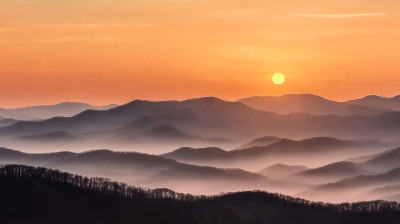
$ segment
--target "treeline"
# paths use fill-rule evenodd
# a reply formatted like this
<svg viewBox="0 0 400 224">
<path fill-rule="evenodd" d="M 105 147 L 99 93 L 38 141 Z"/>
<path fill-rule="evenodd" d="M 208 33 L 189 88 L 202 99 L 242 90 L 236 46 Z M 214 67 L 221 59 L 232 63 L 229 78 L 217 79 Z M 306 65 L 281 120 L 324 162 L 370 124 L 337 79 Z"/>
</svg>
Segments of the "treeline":
<svg viewBox="0 0 400 224">
<path fill-rule="evenodd" d="M 268 202 L 277 201 L 283 206 L 305 206 L 309 208 L 323 209 L 338 213 L 373 213 L 400 212 L 400 203 L 396 202 L 382 201 L 375 201 L 351 203 L 331 204 L 332 203 L 315 202 L 274 193 L 260 192 L 262 191 L 244 192 L 228 193 L 212 196 L 195 196 L 188 194 L 178 193 L 168 189 L 150 189 L 131 186 L 123 183 L 112 181 L 106 178 L 92 177 L 91 178 L 50 169 L 45 168 L 19 165 L 6 165 L 0 167 L 0 177 L 17 180 L 38 180 L 46 182 L 57 183 L 82 189 L 128 199 L 153 200 L 172 200 L 180 202 L 201 202 L 226 199 L 233 200 L 237 199 L 239 201 L 247 198 L 256 196 L 257 200 L 262 200 Z"/>
<path fill-rule="evenodd" d="M 207 197 L 203 196 L 199 197 L 188 194 L 178 193 L 171 190 L 163 188 L 161 189 L 150 189 L 131 186 L 124 183 L 113 181 L 107 178 L 95 177 L 86 177 L 82 176 L 45 168 L 20 165 L 6 165 L 0 167 L 0 176 L 14 178 L 18 180 L 27 179 L 34 179 L 43 181 L 47 181 L 69 185 L 83 189 L 120 197 L 131 199 L 169 199 L 183 201 L 192 201 Z"/>
</svg>

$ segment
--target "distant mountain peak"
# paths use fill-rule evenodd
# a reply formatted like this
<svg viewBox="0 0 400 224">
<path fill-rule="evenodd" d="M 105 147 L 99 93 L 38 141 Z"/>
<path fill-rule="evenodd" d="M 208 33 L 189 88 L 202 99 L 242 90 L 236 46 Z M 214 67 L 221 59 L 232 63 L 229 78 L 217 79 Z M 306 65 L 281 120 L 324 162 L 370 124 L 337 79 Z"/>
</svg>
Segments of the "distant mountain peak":
<svg viewBox="0 0 400 224">
<path fill-rule="evenodd" d="M 388 97 L 377 95 L 369 95 L 367 96 L 366 96 L 360 99 L 388 99 Z"/>
<path fill-rule="evenodd" d="M 279 163 L 272 165 L 266 168 L 283 168 L 294 167 L 298 167 L 307 168 L 307 167 L 300 165 L 287 165 L 282 163 Z"/>
<path fill-rule="evenodd" d="M 196 152 L 209 152 L 207 153 L 212 152 L 222 152 L 222 153 L 226 152 L 226 151 L 220 148 L 216 147 L 197 148 L 187 147 L 182 147 L 172 152 L 180 153 L 181 152 L 187 152 L 191 151 Z"/>
<path fill-rule="evenodd" d="M 322 100 L 333 101 L 318 95 L 309 93 L 287 93 L 289 94 L 285 94 L 277 96 L 267 96 L 269 95 L 263 96 L 253 96 L 242 98 L 238 100 L 239 102 L 243 100 L 250 99 L 264 99 L 262 98 L 269 99 L 277 99 L 292 98 L 296 98 L 311 99 L 315 99 Z"/>
<path fill-rule="evenodd" d="M 226 101 L 217 97 L 213 96 L 208 96 L 204 97 L 192 98 L 180 101 L 181 102 L 189 102 L 198 101 L 215 102 L 229 102 L 227 101 Z"/>
<path fill-rule="evenodd" d="M 158 101 L 145 100 L 143 99 L 137 99 L 133 100 L 123 105 L 120 106 L 134 105 L 146 103 L 153 103 Z"/>
<path fill-rule="evenodd" d="M 150 103 L 214 103 L 225 102 L 229 102 L 231 101 L 226 101 L 216 97 L 212 96 L 209 96 L 205 97 L 193 98 L 182 100 L 163 100 L 161 101 L 151 100 L 137 99 L 130 102 L 122 106 L 131 105 L 136 105 Z"/>
<path fill-rule="evenodd" d="M 208 158 L 213 158 L 222 156 L 228 154 L 228 151 L 215 147 L 197 148 L 187 147 L 183 147 L 168 153 L 166 153 L 162 155 L 164 157 L 173 159 L 177 157 L 178 158 L 186 158 L 190 160 L 192 159 L 196 159 L 203 158 L 203 159 Z"/>
<path fill-rule="evenodd" d="M 254 139 L 251 141 L 238 147 L 237 148 L 237 149 L 241 149 L 246 148 L 257 146 L 265 146 L 276 142 L 280 140 L 282 140 L 283 139 L 278 137 L 272 136 L 265 136 L 263 137 L 262 137 Z"/>
</svg>

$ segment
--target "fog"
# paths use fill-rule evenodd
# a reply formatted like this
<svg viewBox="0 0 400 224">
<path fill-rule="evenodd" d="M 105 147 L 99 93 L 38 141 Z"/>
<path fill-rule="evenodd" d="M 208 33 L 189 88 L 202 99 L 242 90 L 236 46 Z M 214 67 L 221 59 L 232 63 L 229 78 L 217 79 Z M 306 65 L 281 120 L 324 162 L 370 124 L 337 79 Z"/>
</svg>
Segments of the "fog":
<svg viewBox="0 0 400 224">
<path fill-rule="evenodd" d="M 14 121 L 0 129 L 0 164 L 18 164 L 40 166 L 92 177 L 104 177 L 136 186 L 152 188 L 167 188 L 184 193 L 211 195 L 226 192 L 250 190 L 261 190 L 286 194 L 316 201 L 337 202 L 383 199 L 397 200 L 399 194 L 400 176 L 400 151 L 399 147 L 400 127 L 396 121 L 400 118 L 399 112 L 352 106 L 337 102 L 327 102 L 320 104 L 313 99 L 313 103 L 320 105 L 304 108 L 302 104 L 287 107 L 275 108 L 280 114 L 259 110 L 271 105 L 257 102 L 257 110 L 238 102 L 225 101 L 215 98 L 209 97 L 182 101 L 166 101 L 162 102 L 136 101 L 111 109 L 103 111 L 90 110 L 70 117 L 60 117 L 39 121 Z"/>
</svg>

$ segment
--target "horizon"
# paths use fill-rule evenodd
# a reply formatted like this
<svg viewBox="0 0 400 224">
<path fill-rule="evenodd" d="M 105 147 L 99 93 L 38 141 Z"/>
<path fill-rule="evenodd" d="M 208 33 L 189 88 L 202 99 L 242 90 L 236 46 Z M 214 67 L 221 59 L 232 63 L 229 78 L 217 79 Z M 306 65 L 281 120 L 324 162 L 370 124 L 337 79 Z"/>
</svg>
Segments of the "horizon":
<svg viewBox="0 0 400 224">
<path fill-rule="evenodd" d="M 183 101 L 193 99 L 197 99 L 211 97 L 217 98 L 226 101 L 235 102 L 243 99 L 255 97 L 281 97 L 287 95 L 311 95 L 320 97 L 326 100 L 343 103 L 351 100 L 362 99 L 366 97 L 373 96 L 389 99 L 394 98 L 400 95 L 400 93 L 395 95 L 387 96 L 375 94 L 370 94 L 359 97 L 353 98 L 348 98 L 344 100 L 335 100 L 321 95 L 310 93 L 286 93 L 281 95 L 256 95 L 241 97 L 236 99 L 230 100 L 232 99 L 227 99 L 211 95 L 209 96 L 202 96 L 185 98 L 169 99 L 152 99 L 136 98 L 126 101 L 119 103 L 115 102 L 111 102 L 104 104 L 97 104 L 83 101 L 75 100 L 70 101 L 70 100 L 52 102 L 40 104 L 36 104 L 22 105 L 14 107 L 6 107 L 0 105 L 0 109 L 16 109 L 28 107 L 43 106 L 49 106 L 61 104 L 66 103 L 78 103 L 87 104 L 93 106 L 106 106 L 115 105 L 120 106 L 131 102 L 137 100 L 150 101 L 154 102 L 173 101 Z"/>
</svg>

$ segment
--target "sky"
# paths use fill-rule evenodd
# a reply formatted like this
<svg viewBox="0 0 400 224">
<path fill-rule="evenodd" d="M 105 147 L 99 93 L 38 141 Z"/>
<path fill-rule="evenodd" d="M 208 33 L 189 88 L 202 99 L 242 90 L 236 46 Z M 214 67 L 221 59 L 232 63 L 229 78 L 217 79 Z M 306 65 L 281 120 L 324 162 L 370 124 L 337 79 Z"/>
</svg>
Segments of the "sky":
<svg viewBox="0 0 400 224">
<path fill-rule="evenodd" d="M 10 108 L 29 105 L 46 104 L 68 101 L 80 101 L 99 105 L 113 103 L 123 103 L 136 99 L 165 100 L 209 96 L 215 96 L 229 100 L 256 95 L 280 95 L 288 93 L 311 93 L 340 101 L 372 94 L 392 96 L 400 93 L 400 1 L 395 0 L 231 0 L 31 0 L 0 0 L 0 107 Z M 284 84 L 276 85 L 271 82 L 271 76 L 275 73 L 282 73 L 287 77 Z"/>
</svg>

